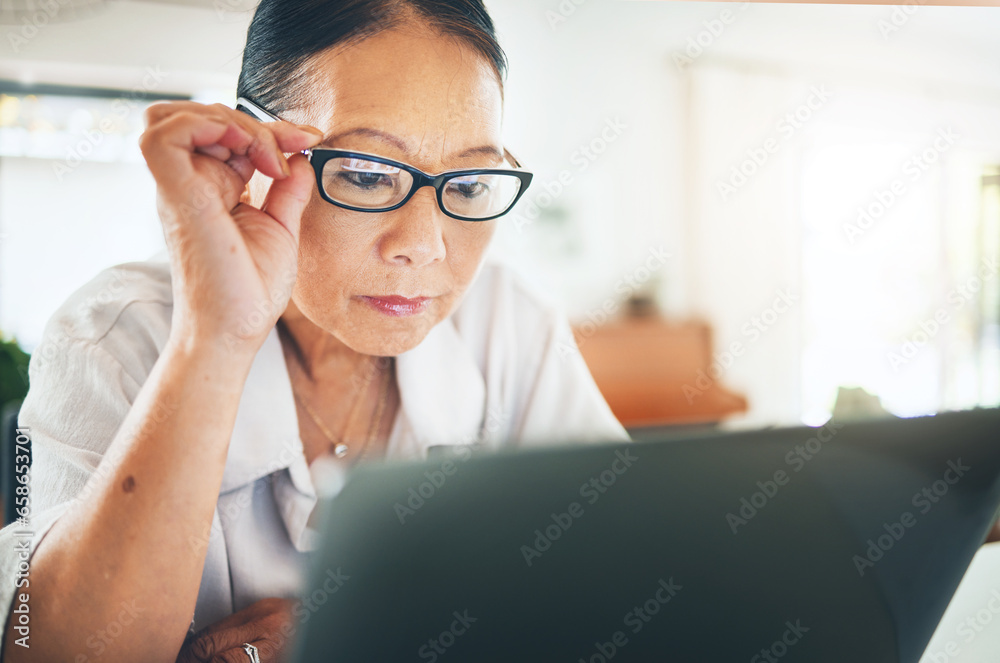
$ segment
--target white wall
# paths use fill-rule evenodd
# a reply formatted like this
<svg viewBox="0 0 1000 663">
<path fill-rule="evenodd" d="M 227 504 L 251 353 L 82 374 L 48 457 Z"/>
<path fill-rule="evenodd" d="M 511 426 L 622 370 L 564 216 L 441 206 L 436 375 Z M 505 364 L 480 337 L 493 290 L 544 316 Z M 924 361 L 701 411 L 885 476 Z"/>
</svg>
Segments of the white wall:
<svg viewBox="0 0 1000 663">
<path fill-rule="evenodd" d="M 4 157 L 0 159 L 0 217 L 3 221 L 2 262 L 0 266 L 0 329 L 16 335 L 26 346 L 33 347 L 39 339 L 48 316 L 77 288 L 99 271 L 111 265 L 142 259 L 156 252 L 163 244 L 162 230 L 152 202 L 156 186 L 143 168 L 130 164 L 84 162 L 58 183 L 53 176 L 53 160 Z M 100 186 L 101 194 L 94 196 L 95 186 Z"/>
</svg>

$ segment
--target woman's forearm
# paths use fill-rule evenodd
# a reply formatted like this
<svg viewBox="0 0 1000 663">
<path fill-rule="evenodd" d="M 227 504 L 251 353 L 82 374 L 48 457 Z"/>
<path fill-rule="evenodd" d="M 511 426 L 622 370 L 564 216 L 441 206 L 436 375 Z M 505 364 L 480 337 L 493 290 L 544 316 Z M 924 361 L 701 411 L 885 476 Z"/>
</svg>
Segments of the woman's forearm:
<svg viewBox="0 0 1000 663">
<path fill-rule="evenodd" d="M 253 359 L 247 352 L 228 349 L 221 343 L 201 344 L 171 340 L 161 354 L 123 423 L 82 494 L 48 532 L 32 557 L 30 583 L 31 629 L 30 650 L 15 645 L 13 631 L 8 628 L 4 655 L 9 662 L 77 660 L 77 655 L 92 653 L 95 641 L 103 644 L 107 660 L 173 662 L 188 630 L 196 603 L 208 540 L 240 397 Z"/>
</svg>

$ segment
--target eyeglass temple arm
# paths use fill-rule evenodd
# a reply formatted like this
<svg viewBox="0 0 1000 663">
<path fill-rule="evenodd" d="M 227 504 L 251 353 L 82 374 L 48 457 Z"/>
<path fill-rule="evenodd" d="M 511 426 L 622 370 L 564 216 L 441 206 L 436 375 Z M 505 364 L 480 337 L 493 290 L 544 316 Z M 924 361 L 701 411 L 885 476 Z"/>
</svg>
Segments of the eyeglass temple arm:
<svg viewBox="0 0 1000 663">
<path fill-rule="evenodd" d="M 238 97 L 235 109 L 239 110 L 241 106 L 259 121 L 264 122 L 281 121 L 281 119 L 267 111 L 245 97 Z M 312 149 L 301 150 L 306 156 L 311 157 Z"/>
<path fill-rule="evenodd" d="M 510 163 L 516 168 L 524 168 L 521 164 L 513 154 L 505 147 L 504 148 L 505 157 L 509 158 Z"/>
<path fill-rule="evenodd" d="M 265 110 L 248 99 L 244 97 L 238 97 L 236 105 L 237 110 L 241 106 L 250 112 L 249 113 L 262 122 L 277 121 L 281 119 Z"/>
</svg>

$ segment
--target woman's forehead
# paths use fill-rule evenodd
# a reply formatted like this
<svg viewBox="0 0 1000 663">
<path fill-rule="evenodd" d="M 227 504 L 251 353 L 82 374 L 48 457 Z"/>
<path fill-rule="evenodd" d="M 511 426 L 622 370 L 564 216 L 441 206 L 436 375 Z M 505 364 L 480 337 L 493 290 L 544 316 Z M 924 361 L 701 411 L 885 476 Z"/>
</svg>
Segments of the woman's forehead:
<svg viewBox="0 0 1000 663">
<path fill-rule="evenodd" d="M 459 39 L 427 30 L 401 28 L 384 31 L 359 41 L 333 47 L 314 56 L 307 66 L 306 75 L 310 87 L 347 104 L 365 105 L 429 107 L 467 112 L 502 104 L 501 86 L 494 68 L 483 56 Z"/>
<path fill-rule="evenodd" d="M 339 137 L 350 141 L 350 147 L 360 149 L 366 144 L 396 147 L 395 154 L 409 156 L 422 151 L 445 154 L 458 154 L 489 146 L 499 147 L 502 121 L 502 95 L 495 71 L 485 59 L 454 38 L 407 32 L 386 31 L 347 47 L 331 49 L 312 61 L 306 74 L 308 78 L 301 111 L 288 117 L 294 121 L 311 124 L 325 131 L 328 139 Z"/>
</svg>

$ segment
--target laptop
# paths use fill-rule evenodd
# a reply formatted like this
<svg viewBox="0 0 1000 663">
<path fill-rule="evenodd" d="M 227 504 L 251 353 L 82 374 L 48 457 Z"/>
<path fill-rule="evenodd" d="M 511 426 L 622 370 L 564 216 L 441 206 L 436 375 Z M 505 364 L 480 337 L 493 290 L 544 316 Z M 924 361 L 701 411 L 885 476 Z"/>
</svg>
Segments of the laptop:
<svg viewBox="0 0 1000 663">
<path fill-rule="evenodd" d="M 305 603 L 309 617 L 298 627 L 294 661 L 463 661 L 479 663 L 678 661 L 808 661 L 814 663 L 917 662 L 970 562 L 996 520 L 1000 503 L 1000 409 L 978 409 L 924 417 L 741 432 L 688 434 L 639 443 L 586 444 L 484 454 L 463 447 L 424 462 L 359 465 L 336 497 L 323 503 L 321 548 L 314 553 Z"/>
</svg>

